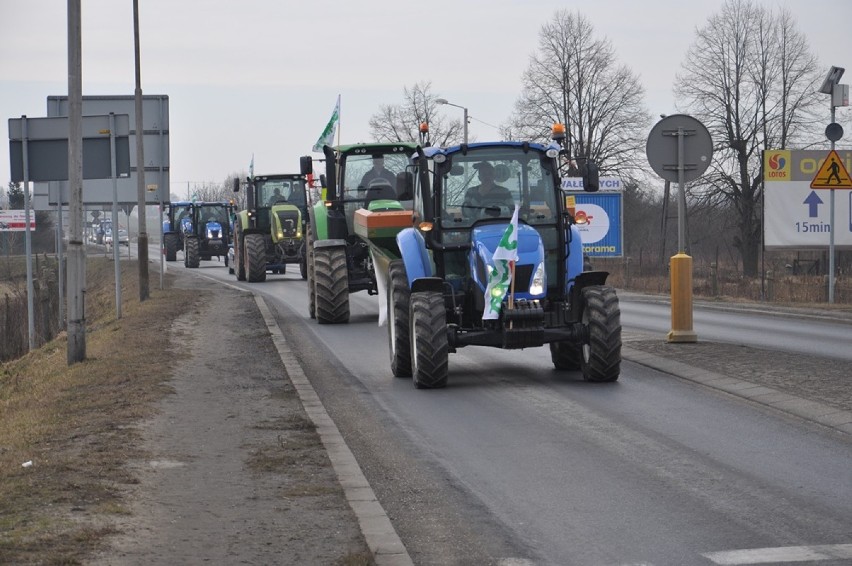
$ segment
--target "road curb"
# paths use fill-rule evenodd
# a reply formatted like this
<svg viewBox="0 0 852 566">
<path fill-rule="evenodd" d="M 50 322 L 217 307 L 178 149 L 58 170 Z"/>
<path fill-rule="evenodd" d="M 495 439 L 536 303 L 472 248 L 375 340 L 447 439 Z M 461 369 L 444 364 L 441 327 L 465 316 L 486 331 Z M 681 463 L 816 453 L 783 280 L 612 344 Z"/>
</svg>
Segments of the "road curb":
<svg viewBox="0 0 852 566">
<path fill-rule="evenodd" d="M 804 399 L 772 388 L 694 367 L 687 364 L 628 347 L 622 345 L 622 357 L 627 360 L 674 376 L 679 378 L 740 397 L 833 429 L 846 434 L 852 434 L 852 411 L 843 410 L 817 402 Z"/>
<path fill-rule="evenodd" d="M 255 300 L 283 364 L 309 418 L 314 424 L 344 492 L 347 501 L 355 514 L 364 537 L 377 566 L 414 566 L 412 560 L 352 453 L 304 372 L 300 362 L 293 353 L 266 303 L 260 295 L 253 294 Z"/>
</svg>

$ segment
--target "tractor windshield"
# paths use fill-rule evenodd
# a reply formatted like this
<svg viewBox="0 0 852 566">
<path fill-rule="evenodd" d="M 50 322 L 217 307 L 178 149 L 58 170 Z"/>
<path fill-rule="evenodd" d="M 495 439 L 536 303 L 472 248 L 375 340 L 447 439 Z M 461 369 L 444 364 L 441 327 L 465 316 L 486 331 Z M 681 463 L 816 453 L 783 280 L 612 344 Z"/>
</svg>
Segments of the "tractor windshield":
<svg viewBox="0 0 852 566">
<path fill-rule="evenodd" d="M 399 173 L 404 172 L 410 156 L 405 153 L 379 154 L 372 155 L 368 153 L 363 154 L 350 154 L 346 156 L 345 165 L 344 190 L 343 200 L 373 200 L 377 198 L 390 199 L 398 199 L 397 181 Z"/>
<path fill-rule="evenodd" d="M 202 225 L 205 225 L 209 222 L 217 222 L 223 226 L 229 224 L 228 205 L 220 203 L 216 203 L 214 204 L 205 204 L 200 207 L 199 216 Z"/>
<path fill-rule="evenodd" d="M 255 184 L 257 188 L 258 202 L 258 206 L 271 206 L 275 204 L 287 203 L 295 205 L 303 209 L 306 206 L 304 181 L 301 179 L 256 179 Z"/>
<path fill-rule="evenodd" d="M 472 148 L 465 154 L 458 152 L 451 154 L 451 168 L 441 181 L 440 191 L 441 223 L 445 229 L 469 228 L 478 220 L 488 218 L 510 218 L 516 203 L 520 208 L 519 218 L 531 225 L 552 224 L 556 222 L 557 207 L 555 183 L 549 160 L 543 153 L 531 149 L 526 152 L 519 146 L 493 146 L 481 148 Z"/>
</svg>

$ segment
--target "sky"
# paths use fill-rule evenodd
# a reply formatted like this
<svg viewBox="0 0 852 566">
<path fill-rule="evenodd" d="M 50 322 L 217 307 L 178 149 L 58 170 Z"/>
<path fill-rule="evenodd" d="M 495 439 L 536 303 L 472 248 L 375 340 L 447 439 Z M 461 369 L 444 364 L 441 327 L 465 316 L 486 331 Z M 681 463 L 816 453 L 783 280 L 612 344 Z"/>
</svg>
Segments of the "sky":
<svg viewBox="0 0 852 566">
<path fill-rule="evenodd" d="M 561 0 L 433 0 L 421 3 L 391 0 L 139 0 L 142 94 L 169 96 L 170 181 L 173 195 L 200 183 L 222 183 L 232 172 L 246 173 L 253 156 L 256 174 L 298 172 L 300 155 L 308 155 L 330 117 L 338 94 L 341 98 L 340 140 L 344 143 L 370 142 L 368 120 L 382 105 L 403 103 L 403 88 L 429 81 L 434 95 L 469 109 L 471 137 L 481 140 L 499 139 L 498 126 L 508 121 L 520 92 L 520 79 L 538 45 L 539 30 L 560 9 L 578 11 L 589 19 L 598 35 L 611 41 L 617 61 L 637 74 L 645 89 L 645 104 L 652 116 L 678 113 L 671 87 L 699 27 L 722 8 L 723 0 L 599 0 L 580 2 Z M 3 140 L 8 140 L 8 119 L 47 116 L 46 97 L 68 94 L 67 0 L 0 0 L 0 114 Z M 135 82 L 132 0 L 82 0 L 82 95 L 133 95 Z M 852 0 L 757 0 L 761 5 L 789 8 L 821 65 L 849 68 L 841 83 L 852 84 Z M 0 151 L 0 183 L 4 188 L 10 180 L 9 150 Z M 462 109 L 442 105 L 447 118 L 462 118 Z M 849 139 L 852 125 L 843 124 Z M 830 116 L 826 99 L 826 125 Z"/>
</svg>

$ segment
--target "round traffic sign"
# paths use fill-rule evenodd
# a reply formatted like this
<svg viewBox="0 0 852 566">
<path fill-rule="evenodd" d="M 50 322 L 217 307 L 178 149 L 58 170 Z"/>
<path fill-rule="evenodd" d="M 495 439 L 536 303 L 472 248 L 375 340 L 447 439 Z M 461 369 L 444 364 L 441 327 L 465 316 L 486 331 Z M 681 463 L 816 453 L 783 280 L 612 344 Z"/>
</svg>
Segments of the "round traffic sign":
<svg viewBox="0 0 852 566">
<path fill-rule="evenodd" d="M 825 130 L 825 134 L 828 140 L 835 142 L 841 139 L 843 135 L 844 131 L 841 125 L 837 123 L 833 122 L 828 125 Z"/>
<path fill-rule="evenodd" d="M 683 137 L 683 153 L 682 157 L 684 182 L 689 182 L 701 176 L 710 165 L 713 149 L 712 139 L 706 127 L 698 120 L 691 116 L 680 114 L 668 116 L 659 121 L 651 130 L 646 145 L 646 156 L 653 170 L 663 179 L 674 182 L 679 182 L 678 172 L 679 154 L 678 156 L 679 138 Z"/>
</svg>

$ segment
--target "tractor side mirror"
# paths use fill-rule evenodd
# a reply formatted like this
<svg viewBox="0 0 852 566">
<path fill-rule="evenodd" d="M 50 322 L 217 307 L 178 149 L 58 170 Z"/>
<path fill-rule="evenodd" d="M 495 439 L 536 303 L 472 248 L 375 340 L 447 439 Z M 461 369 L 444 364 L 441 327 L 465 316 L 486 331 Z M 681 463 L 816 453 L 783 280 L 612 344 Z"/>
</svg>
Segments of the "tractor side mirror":
<svg viewBox="0 0 852 566">
<path fill-rule="evenodd" d="M 585 192 L 597 192 L 599 189 L 599 169 L 596 162 L 591 159 L 578 159 L 578 163 L 583 182 L 583 188 Z"/>
<path fill-rule="evenodd" d="M 232 188 L 234 193 L 238 193 L 240 189 L 240 179 L 238 178 L 234 178 L 233 180 L 233 184 Z"/>
<path fill-rule="evenodd" d="M 322 188 L 326 188 L 327 187 L 327 183 L 325 174 L 321 174 L 319 178 L 320 178 L 320 185 Z"/>
<path fill-rule="evenodd" d="M 301 175 L 306 175 L 313 173 L 312 156 L 300 156 L 300 171 Z"/>
</svg>

